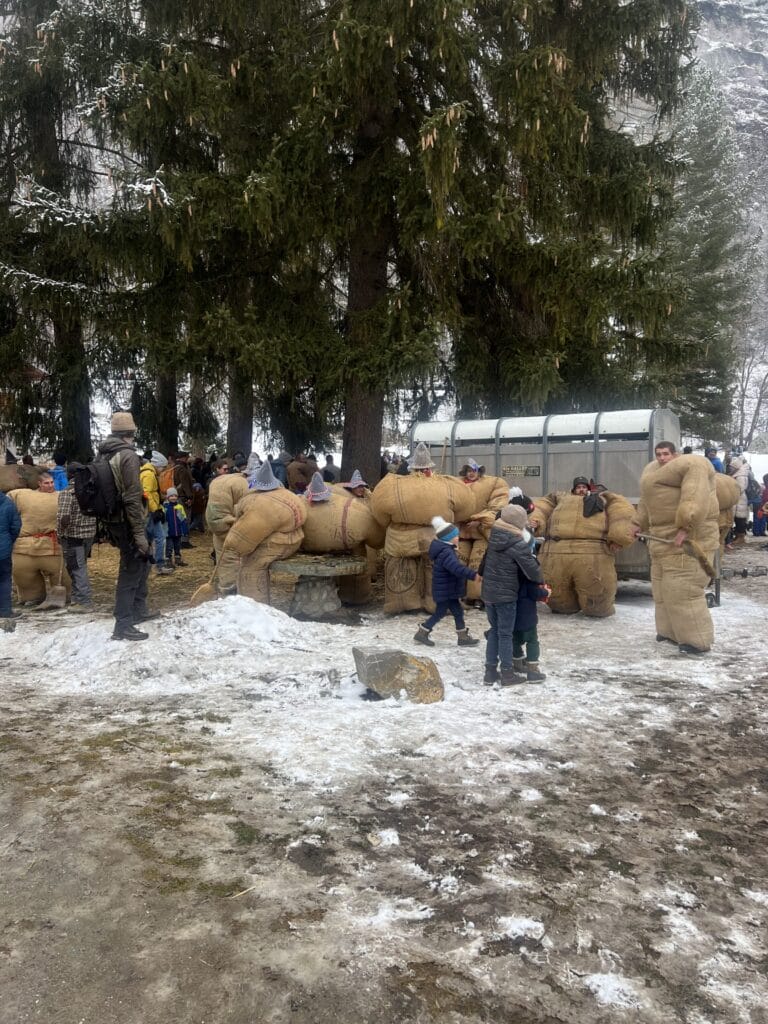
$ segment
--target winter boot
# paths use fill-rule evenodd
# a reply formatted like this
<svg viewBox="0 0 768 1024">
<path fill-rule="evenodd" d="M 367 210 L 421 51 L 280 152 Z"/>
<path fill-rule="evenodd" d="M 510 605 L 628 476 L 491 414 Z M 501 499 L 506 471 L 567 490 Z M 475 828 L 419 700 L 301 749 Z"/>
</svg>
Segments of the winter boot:
<svg viewBox="0 0 768 1024">
<path fill-rule="evenodd" d="M 166 576 L 173 575 L 174 571 L 173 567 L 169 565 L 163 564 L 159 564 L 156 569 L 156 575 L 162 576 Z"/>
<path fill-rule="evenodd" d="M 500 686 L 505 687 L 523 684 L 527 681 L 525 676 L 520 674 L 516 673 L 514 669 L 506 669 L 502 668 L 500 672 Z"/>
<path fill-rule="evenodd" d="M 182 567 L 186 567 L 190 564 L 183 560 L 181 556 L 176 556 L 175 561 L 175 568 Z"/>
<path fill-rule="evenodd" d="M 457 642 L 458 646 L 475 646 L 480 643 L 479 639 L 473 638 L 469 635 L 469 630 L 466 628 L 457 631 Z"/>
<path fill-rule="evenodd" d="M 541 683 L 546 679 L 546 675 L 540 672 L 538 662 L 532 662 L 524 661 L 523 666 L 526 673 L 527 682 L 532 683 Z"/>
<path fill-rule="evenodd" d="M 486 664 L 483 679 L 484 684 L 491 685 L 499 680 L 499 672 L 496 665 Z"/>
<path fill-rule="evenodd" d="M 112 639 L 117 640 L 142 641 L 148 639 L 149 634 L 135 628 L 135 626 L 127 626 L 129 627 L 116 628 L 112 635 Z"/>
<path fill-rule="evenodd" d="M 525 669 L 525 661 L 523 657 L 513 657 L 513 668 L 515 672 L 522 673 Z"/>
<path fill-rule="evenodd" d="M 707 649 L 703 649 L 689 644 L 681 643 L 678 647 L 679 653 L 686 655 L 700 656 L 707 653 Z"/>
<path fill-rule="evenodd" d="M 732 545 L 734 548 L 737 547 L 742 546 L 746 544 L 746 534 L 738 534 L 733 538 Z"/>
<path fill-rule="evenodd" d="M 413 638 L 416 642 L 432 647 L 436 645 L 430 636 L 431 630 L 427 629 L 424 625 L 419 625 L 418 629 Z"/>
</svg>

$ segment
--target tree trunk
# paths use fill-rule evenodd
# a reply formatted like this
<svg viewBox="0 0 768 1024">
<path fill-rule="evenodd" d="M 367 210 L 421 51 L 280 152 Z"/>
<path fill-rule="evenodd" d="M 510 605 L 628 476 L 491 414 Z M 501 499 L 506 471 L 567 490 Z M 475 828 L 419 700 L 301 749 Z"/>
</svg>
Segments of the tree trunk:
<svg viewBox="0 0 768 1024">
<path fill-rule="evenodd" d="M 164 454 L 174 453 L 178 451 L 179 441 L 178 400 L 176 370 L 171 369 L 160 371 L 157 376 L 157 442 L 160 451 Z"/>
<path fill-rule="evenodd" d="M 348 344 L 351 350 L 353 365 L 364 360 L 366 351 L 373 353 L 381 342 L 374 313 L 386 299 L 390 224 L 386 217 L 377 225 L 368 224 L 357 229 L 351 240 L 348 288 Z M 381 477 L 381 452 L 385 391 L 385 382 L 373 387 L 362 383 L 353 372 L 346 386 L 341 475 L 348 481 L 356 468 L 369 485 L 374 485 Z"/>
<path fill-rule="evenodd" d="M 239 451 L 247 456 L 252 451 L 253 433 L 253 383 L 249 374 L 233 364 L 229 372 L 229 391 L 227 441 L 227 452 L 231 455 Z"/>
<path fill-rule="evenodd" d="M 61 429 L 60 446 L 70 460 L 86 462 L 92 457 L 90 403 L 90 386 L 81 319 L 78 313 L 64 308 L 53 312 L 53 327 L 56 346 L 53 376 L 58 383 L 61 414 Z"/>
</svg>

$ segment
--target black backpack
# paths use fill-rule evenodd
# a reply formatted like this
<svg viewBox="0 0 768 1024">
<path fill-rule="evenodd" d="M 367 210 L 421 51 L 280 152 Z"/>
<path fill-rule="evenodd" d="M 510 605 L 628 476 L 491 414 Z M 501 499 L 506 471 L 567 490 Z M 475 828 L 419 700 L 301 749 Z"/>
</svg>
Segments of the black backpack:
<svg viewBox="0 0 768 1024">
<path fill-rule="evenodd" d="M 70 463 L 68 469 L 74 480 L 75 497 L 82 513 L 103 520 L 112 518 L 122 509 L 122 500 L 117 488 L 110 464 L 110 460 L 100 456 L 88 464 Z"/>
</svg>

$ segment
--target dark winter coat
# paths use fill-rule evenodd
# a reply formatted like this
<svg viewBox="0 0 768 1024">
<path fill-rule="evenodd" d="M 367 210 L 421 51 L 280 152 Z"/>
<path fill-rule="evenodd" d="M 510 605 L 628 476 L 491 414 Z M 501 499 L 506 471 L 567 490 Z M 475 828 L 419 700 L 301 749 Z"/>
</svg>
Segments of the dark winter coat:
<svg viewBox="0 0 768 1024">
<path fill-rule="evenodd" d="M 14 502 L 0 490 L 0 560 L 5 559 L 11 556 L 13 546 L 21 530 L 21 518 Z"/>
<path fill-rule="evenodd" d="M 126 523 L 135 543 L 141 548 L 146 548 L 146 508 L 144 502 L 144 492 L 140 477 L 142 461 L 131 442 L 117 435 L 110 434 L 99 447 L 98 454 L 109 461 L 117 490 L 122 500 L 122 507 L 109 522 Z"/>
<path fill-rule="evenodd" d="M 526 632 L 536 628 L 538 621 L 537 603 L 547 598 L 548 591 L 541 585 L 526 578 L 520 570 L 519 575 L 519 588 L 515 621 L 515 631 Z"/>
<path fill-rule="evenodd" d="M 489 537 L 488 548 L 485 558 L 481 596 L 486 603 L 494 604 L 517 603 L 519 588 L 519 572 L 526 578 L 537 583 L 544 582 L 540 565 L 530 549 L 529 544 L 519 531 L 499 520 L 494 524 Z"/>
<path fill-rule="evenodd" d="M 428 554 L 433 564 L 432 589 L 432 597 L 436 603 L 462 598 L 466 588 L 466 580 L 474 580 L 478 573 L 464 565 L 459 559 L 452 545 L 436 539 L 431 542 Z"/>
</svg>

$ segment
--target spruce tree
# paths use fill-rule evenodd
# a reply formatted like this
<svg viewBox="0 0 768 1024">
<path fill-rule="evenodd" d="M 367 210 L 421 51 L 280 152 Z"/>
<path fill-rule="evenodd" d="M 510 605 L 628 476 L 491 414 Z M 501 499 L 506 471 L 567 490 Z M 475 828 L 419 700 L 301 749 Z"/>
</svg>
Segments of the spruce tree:
<svg viewBox="0 0 768 1024">
<path fill-rule="evenodd" d="M 621 344 L 651 358 L 670 293 L 651 251 L 670 208 L 675 159 L 659 134 L 641 142 L 622 129 L 616 103 L 636 101 L 662 117 L 674 109 L 696 19 L 684 0 L 552 2 L 515 0 L 469 3 L 416 0 L 358 0 L 354 3 L 153 0 L 126 8 L 108 0 L 86 7 L 64 0 L 52 22 L 58 42 L 89 84 L 92 128 L 103 146 L 132 155 L 145 171 L 143 205 L 109 220 L 107 237 L 122 244 L 123 274 L 151 297 L 164 272 L 180 283 L 173 309 L 181 331 L 185 367 L 254 385 L 256 406 L 283 428 L 293 415 L 303 430 L 321 433 L 343 418 L 345 475 L 355 468 L 376 480 L 384 404 L 397 388 L 428 375 L 446 341 L 453 346 L 456 386 L 463 405 L 523 410 L 590 381 Z M 138 192 L 124 166 L 119 187 Z"/>
<path fill-rule="evenodd" d="M 3 36 L 0 42 L 0 304 L 7 310 L 0 336 L 0 369 L 7 391 L 3 420 L 5 428 L 27 447 L 35 442 L 62 447 L 71 458 L 86 459 L 90 454 L 90 383 L 88 374 L 85 329 L 87 299 L 81 238 L 63 235 L 59 225 L 73 217 L 73 200 L 88 193 L 95 182 L 90 172 L 90 155 L 72 130 L 71 115 L 77 100 L 76 87 L 67 67 L 58 60 L 42 64 L 31 59 L 40 39 L 39 27 L 54 6 L 51 0 L 12 0 L 3 10 Z M 89 285 L 94 283 L 93 275 L 85 273 Z"/>
<path fill-rule="evenodd" d="M 370 0 L 309 7 L 300 102 L 266 165 L 252 176 L 247 194 L 262 232 L 278 222 L 292 235 L 295 248 L 310 238 L 330 244 L 335 255 L 333 286 L 339 278 L 345 285 L 340 311 L 340 383 L 344 398 L 344 473 L 356 466 L 375 480 L 385 398 L 397 385 L 425 372 L 446 335 L 453 339 L 458 393 L 462 401 L 512 410 L 540 405 L 562 385 L 569 353 L 591 351 L 590 370 L 605 359 L 613 323 L 622 322 L 642 348 L 642 326 L 655 327 L 668 303 L 647 255 L 669 210 L 675 160 L 659 134 L 640 144 L 622 130 L 616 119 L 616 98 L 644 103 L 660 116 L 670 114 L 678 100 L 683 66 L 691 53 L 694 10 L 682 0 L 657 0 L 640 5 L 598 0 L 582 3 L 437 3 Z"/>
<path fill-rule="evenodd" d="M 709 71 L 699 67 L 688 86 L 686 104 L 673 124 L 678 156 L 684 167 L 677 192 L 675 215 L 662 235 L 667 257 L 678 281 L 677 293 L 662 336 L 666 344 L 664 361 L 649 369 L 649 377 L 660 398 L 680 411 L 685 432 L 704 439 L 727 439 L 735 383 L 736 343 L 750 321 L 750 305 L 755 289 L 759 232 L 752 224 L 752 212 L 755 202 L 755 182 L 740 158 L 721 91 Z"/>
</svg>

